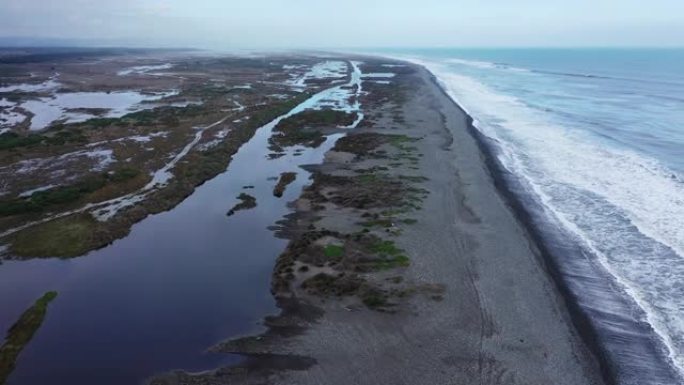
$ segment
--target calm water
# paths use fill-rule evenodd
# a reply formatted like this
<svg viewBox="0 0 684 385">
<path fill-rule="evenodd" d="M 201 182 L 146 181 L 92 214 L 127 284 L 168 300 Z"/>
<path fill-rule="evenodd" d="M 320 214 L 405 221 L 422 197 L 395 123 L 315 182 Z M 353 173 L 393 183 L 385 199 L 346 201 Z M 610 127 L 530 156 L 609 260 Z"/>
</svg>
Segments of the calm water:
<svg viewBox="0 0 684 385">
<path fill-rule="evenodd" d="M 580 246 L 582 251 L 567 254 L 560 265 L 580 305 L 592 318 L 619 374 L 620 382 L 640 385 L 682 383 L 680 374 L 684 366 L 684 66 L 684 50 L 521 49 L 517 50 L 409 50 L 385 52 L 396 56 L 407 57 L 425 64 L 439 79 L 444 87 L 473 117 L 479 131 L 490 138 L 501 164 L 514 176 L 520 194 L 532 205 L 536 205 L 537 218 L 566 250 Z"/>
<path fill-rule="evenodd" d="M 258 332 L 264 316 L 278 313 L 270 291 L 271 273 L 277 257 L 285 248 L 287 242 L 276 238 L 268 228 L 290 212 L 287 203 L 296 199 L 309 181 L 310 174 L 298 166 L 321 163 L 324 155 L 343 134 L 330 135 L 318 149 L 290 147 L 286 155 L 275 160 L 268 159 L 268 140 L 275 125 L 283 118 L 310 108 L 321 108 L 323 102 L 340 98 L 337 108 L 355 110 L 361 105 L 348 106 L 350 95 L 339 86 L 318 93 L 289 112 L 258 130 L 255 136 L 238 151 L 226 172 L 201 186 L 187 199 L 171 211 L 152 216 L 134 226 L 129 236 L 103 249 L 76 259 L 66 260 L 53 259 L 5 262 L 0 265 L 0 330 L 6 331 L 30 305 L 46 291 L 55 290 L 60 294 L 50 306 L 44 323 L 19 357 L 16 368 L 9 379 L 8 385 L 43 385 L 47 384 L 98 385 L 139 384 L 154 374 L 176 369 L 195 371 L 208 370 L 240 360 L 237 356 L 206 353 L 208 348 L 225 339 Z M 235 198 L 243 192 L 256 196 L 257 208 L 227 217 L 225 213 L 239 201 Z M 296 181 L 288 187 L 282 199 L 273 196 L 274 179 L 285 171 L 298 173 Z M 355 67 L 350 84 L 360 92 L 360 71 Z"/>
</svg>

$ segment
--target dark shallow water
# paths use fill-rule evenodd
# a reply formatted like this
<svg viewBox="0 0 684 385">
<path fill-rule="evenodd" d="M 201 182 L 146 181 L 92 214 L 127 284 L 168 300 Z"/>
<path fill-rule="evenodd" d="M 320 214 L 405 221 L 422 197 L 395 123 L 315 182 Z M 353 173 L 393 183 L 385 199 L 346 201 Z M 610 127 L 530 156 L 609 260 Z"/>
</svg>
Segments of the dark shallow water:
<svg viewBox="0 0 684 385">
<path fill-rule="evenodd" d="M 72 260 L 57 259 L 7 262 L 0 266 L 0 330 L 7 330 L 23 311 L 47 290 L 59 291 L 59 296 L 50 306 L 45 322 L 20 356 L 16 368 L 9 380 L 10 385 L 79 384 L 118 385 L 139 383 L 153 374 L 173 369 L 196 371 L 207 370 L 239 360 L 237 356 L 205 353 L 206 349 L 226 338 L 260 331 L 259 323 L 264 315 L 276 313 L 275 303 L 269 291 L 272 269 L 276 258 L 285 247 L 285 241 L 275 238 L 267 228 L 290 211 L 285 204 L 297 198 L 310 175 L 298 165 L 318 163 L 340 135 L 329 137 L 326 143 L 314 150 L 308 149 L 299 156 L 288 155 L 276 160 L 266 160 L 270 127 L 266 126 L 247 144 L 241 148 L 226 172 L 198 188 L 196 192 L 172 211 L 152 216 L 134 226 L 130 235 L 106 248 Z M 274 180 L 282 171 L 297 171 L 298 177 L 280 200 L 272 196 Z M 227 217 L 226 213 L 237 201 L 236 196 L 245 191 L 257 198 L 258 207 Z M 255 189 L 243 190 L 244 185 L 254 185 Z"/>
</svg>

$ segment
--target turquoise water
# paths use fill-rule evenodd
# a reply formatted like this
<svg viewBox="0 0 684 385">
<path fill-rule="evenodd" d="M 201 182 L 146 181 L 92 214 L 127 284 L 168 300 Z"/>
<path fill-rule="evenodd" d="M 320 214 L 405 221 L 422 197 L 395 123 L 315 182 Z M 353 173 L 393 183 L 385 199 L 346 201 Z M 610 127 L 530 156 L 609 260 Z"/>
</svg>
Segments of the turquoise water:
<svg viewBox="0 0 684 385">
<path fill-rule="evenodd" d="M 475 120 L 474 125 L 490 142 L 502 167 L 513 175 L 525 199 L 540 207 L 544 230 L 563 235 L 555 237 L 581 248 L 576 261 L 565 261 L 566 265 L 587 259 L 583 269 L 565 269 L 573 294 L 599 331 L 605 349 L 616 363 L 620 383 L 647 384 L 682 383 L 680 376 L 684 367 L 684 66 L 684 49 L 549 49 L 465 50 L 443 49 L 439 50 L 391 50 L 382 53 L 422 63 L 435 74 L 445 89 Z M 672 368 L 672 373 L 666 373 L 665 366 Z"/>
</svg>

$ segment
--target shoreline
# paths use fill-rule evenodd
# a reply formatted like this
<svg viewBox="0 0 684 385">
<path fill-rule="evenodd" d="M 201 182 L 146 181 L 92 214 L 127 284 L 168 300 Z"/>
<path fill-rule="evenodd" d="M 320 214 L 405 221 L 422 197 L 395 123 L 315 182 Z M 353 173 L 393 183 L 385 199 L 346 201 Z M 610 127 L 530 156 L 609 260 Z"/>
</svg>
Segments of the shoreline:
<svg viewBox="0 0 684 385">
<path fill-rule="evenodd" d="M 542 261 L 565 303 L 571 322 L 598 361 L 604 382 L 611 385 L 627 383 L 631 384 L 630 379 L 637 373 L 650 384 L 678 383 L 684 380 L 669 356 L 669 351 L 662 338 L 652 325 L 642 320 L 646 315 L 631 296 L 620 287 L 615 287 L 615 278 L 592 260 L 586 262 L 592 252 L 584 249 L 565 229 L 554 231 L 548 228 L 550 222 L 544 213 L 544 207 L 537 201 L 531 198 L 516 175 L 506 169 L 497 158 L 498 147 L 476 127 L 474 118 L 446 90 L 437 76 L 424 64 L 412 63 L 422 67 L 431 74 L 434 83 L 469 119 L 468 130 L 480 149 L 495 186 L 538 249 Z M 583 305 L 581 301 L 589 299 L 581 295 L 582 283 L 601 287 L 608 297 L 601 299 L 618 311 L 617 315 L 588 304 Z M 625 342 L 626 334 L 613 330 L 615 326 L 628 331 L 629 338 Z M 572 275 L 586 273 L 585 282 Z M 625 359 L 625 355 L 633 355 L 634 359 Z"/>
<path fill-rule="evenodd" d="M 513 213 L 526 230 L 527 235 L 537 248 L 543 263 L 548 273 L 555 283 L 566 307 L 571 321 L 573 325 L 598 362 L 603 380 L 606 385 L 613 385 L 617 383 L 613 365 L 609 356 L 602 345 L 598 341 L 597 332 L 587 314 L 583 312 L 577 302 L 577 298 L 570 290 L 560 271 L 557 260 L 553 256 L 553 252 L 544 237 L 539 230 L 528 208 L 520 195 L 514 193 L 513 183 L 515 183 L 510 174 L 496 158 L 496 149 L 480 131 L 475 127 L 473 117 L 451 97 L 440 83 L 439 78 L 426 67 L 421 65 L 430 75 L 434 85 L 442 91 L 467 118 L 467 131 L 475 141 L 483 157 L 483 161 L 489 171 L 494 185 Z"/>
<path fill-rule="evenodd" d="M 349 108 L 331 114 L 331 100 L 320 98 L 321 110 L 292 108 L 288 119 L 264 133 L 240 123 L 238 139 L 199 133 L 191 144 L 201 154 L 214 142 L 231 147 L 227 168 L 191 187 L 184 178 L 183 194 L 178 204 L 133 226 L 138 229 L 87 258 L 102 261 L 139 240 L 134 250 L 150 250 L 131 266 L 157 260 L 156 272 L 172 261 L 188 264 L 176 277 L 183 282 L 195 268 L 204 281 L 193 288 L 209 288 L 229 299 L 223 301 L 219 316 L 186 313 L 194 334 L 214 327 L 223 331 L 184 351 L 190 359 L 170 367 L 179 368 L 197 358 L 201 365 L 188 364 L 182 372 L 142 374 L 153 384 L 310 384 L 385 383 L 413 385 L 417 383 L 611 385 L 671 384 L 684 381 L 676 365 L 670 362 L 666 344 L 629 293 L 623 293 L 589 248 L 556 222 L 518 174 L 507 169 L 497 141 L 485 135 L 486 129 L 460 103 L 456 87 L 445 73 L 428 63 L 385 56 L 328 56 L 347 63 L 349 84 L 329 83 L 324 92 Z M 176 238 L 198 249 L 197 254 L 228 270 L 201 269 L 202 260 L 163 254 L 144 237 L 165 229 L 157 219 L 171 217 L 163 223 L 178 223 Z M 268 310 L 251 314 L 246 333 L 255 333 L 216 344 L 206 352 L 214 358 L 194 357 L 219 338 L 244 334 L 244 327 L 225 333 L 223 329 L 241 310 L 263 300 Z M 192 235 L 182 234 L 192 203 L 204 208 L 203 223 L 210 232 Z M 227 259 L 210 245 L 249 240 L 251 254 Z M 260 277 L 226 289 L 239 266 L 253 273 L 258 260 Z M 174 320 L 176 306 L 206 305 L 200 296 L 177 303 L 160 300 Z M 242 291 L 262 293 L 262 299 L 239 304 Z M 212 242 L 196 242 L 219 228 L 223 232 Z M 259 173 L 249 173 L 256 160 L 263 162 Z M 260 251 L 267 238 L 272 244 L 269 252 Z M 253 224 L 253 233 L 241 228 L 240 223 Z M 243 235 L 226 236 L 226 227 Z M 138 284 L 146 290 L 150 283 L 141 279 Z M 159 198 L 149 203 L 161 210 Z M 305 55 L 300 62 L 316 62 Z M 46 259 L 41 265 L 58 265 Z M 187 293 L 178 289 L 178 299 Z"/>
<path fill-rule="evenodd" d="M 364 122 L 346 137 L 350 142 L 328 153 L 323 164 L 313 167 L 313 183 L 293 205 L 295 210 L 276 230 L 291 241 L 287 251 L 279 257 L 271 285 L 281 310 L 280 315 L 266 317 L 264 324 L 269 328 L 263 335 L 233 339 L 215 346 L 211 351 L 244 355 L 248 363 L 201 374 L 174 372 L 153 379 L 152 384 L 252 383 L 257 380 L 267 383 L 335 384 L 358 383 L 446 383 L 458 378 L 464 383 L 608 384 L 593 352 L 589 350 L 569 319 L 568 308 L 526 228 L 517 220 L 500 192 L 480 146 L 470 130 L 470 117 L 443 91 L 426 68 L 407 63 L 408 70 L 397 77 L 402 86 L 410 89 L 407 96 L 392 108 L 387 102 L 371 105 Z M 370 212 L 347 207 L 335 200 L 311 201 L 310 197 L 340 193 L 329 181 L 373 167 L 386 168 L 390 161 L 366 156 L 382 151 L 384 158 L 394 159 L 394 153 L 382 144 L 369 147 L 359 138 L 387 134 L 421 138 L 410 141 L 420 156 L 408 165 L 399 165 L 387 172 L 395 176 L 418 169 L 419 177 L 409 177 L 429 193 L 410 215 L 416 226 L 400 226 L 394 241 L 409 257 L 410 264 L 392 267 L 386 272 L 371 272 L 360 275 L 372 285 L 387 278 L 407 286 L 411 295 L 370 300 L 362 305 L 354 292 L 332 295 L 309 291 L 304 271 L 298 255 L 309 253 L 308 244 L 319 242 L 320 237 L 344 239 L 344 229 L 352 228 L 362 212 L 367 218 Z M 313 230 L 318 233 L 301 244 L 300 238 Z M 282 272 L 294 277 L 275 279 Z M 337 248 L 349 249 L 348 240 Z M 381 229 L 371 228 L 370 234 L 378 234 Z M 429 287 L 431 291 L 420 292 L 420 287 Z M 357 188 L 345 182 L 345 188 Z"/>
</svg>

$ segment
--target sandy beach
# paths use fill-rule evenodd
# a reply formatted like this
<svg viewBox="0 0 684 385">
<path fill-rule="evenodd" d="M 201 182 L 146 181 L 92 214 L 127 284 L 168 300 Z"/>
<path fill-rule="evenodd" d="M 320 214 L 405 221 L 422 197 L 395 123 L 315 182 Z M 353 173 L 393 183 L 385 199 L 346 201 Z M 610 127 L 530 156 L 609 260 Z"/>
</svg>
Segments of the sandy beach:
<svg viewBox="0 0 684 385">
<path fill-rule="evenodd" d="M 378 98 L 372 86 L 362 101 L 368 119 L 327 154 L 323 164 L 314 168 L 313 184 L 294 205 L 296 211 L 278 230 L 292 241 L 288 252 L 283 254 L 274 274 L 273 291 L 284 313 L 265 319 L 270 329 L 264 335 L 225 342 L 214 347 L 214 351 L 246 354 L 247 358 L 243 365 L 200 374 L 177 372 L 154 379 L 153 384 L 232 383 L 323 384 L 604 384 L 597 361 L 573 327 L 570 316 L 534 242 L 497 190 L 480 148 L 469 130 L 469 117 L 442 91 L 427 69 L 412 65 L 391 80 L 409 90 L 396 106 L 391 98 Z M 323 180 L 361 172 L 370 168 L 389 169 L 388 176 L 412 175 L 426 194 L 419 209 L 410 213 L 415 224 L 401 227 L 392 240 L 411 258 L 408 267 L 359 274 L 366 282 L 387 295 L 376 309 L 360 306 L 353 293 L 305 290 L 309 269 L 288 270 L 290 282 L 279 284 L 278 268 L 301 265 L 303 258 L 292 252 L 298 241 L 313 229 L 324 232 L 313 240 L 350 233 L 357 225 L 359 217 L 369 217 L 368 204 L 353 207 L 336 199 L 311 200 L 317 194 L 336 194 Z M 364 147 L 362 139 L 374 135 L 403 135 L 415 139 L 412 143 L 420 161 L 392 163 L 397 157 L 388 146 L 379 146 L 382 158 L 354 155 L 354 144 Z M 386 281 L 401 282 L 404 291 L 390 290 Z M 382 187 L 370 193 L 382 195 Z M 393 223 L 385 232 L 395 231 Z"/>
</svg>

